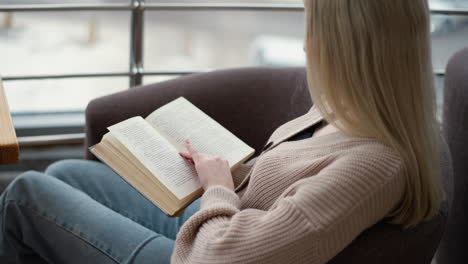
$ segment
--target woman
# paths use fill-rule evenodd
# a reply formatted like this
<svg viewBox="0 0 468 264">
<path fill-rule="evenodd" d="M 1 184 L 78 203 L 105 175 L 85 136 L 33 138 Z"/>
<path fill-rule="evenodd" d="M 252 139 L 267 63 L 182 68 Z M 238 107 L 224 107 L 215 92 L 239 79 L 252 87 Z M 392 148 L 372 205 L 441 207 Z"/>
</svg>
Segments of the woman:
<svg viewBox="0 0 468 264">
<path fill-rule="evenodd" d="M 2 229 L 0 236 L 0 254 L 17 255 L 19 262 L 84 263 L 227 263 L 325 263 L 344 248 L 365 229 L 385 218 L 391 223 L 409 228 L 431 218 L 438 210 L 443 194 L 439 176 L 438 147 L 439 133 L 435 115 L 435 105 L 430 50 L 428 5 L 426 0 L 352 0 L 305 0 L 306 28 L 305 48 L 307 59 L 307 74 L 310 92 L 315 104 L 307 113 L 282 125 L 273 132 L 264 151 L 231 174 L 225 160 L 199 152 L 186 141 L 187 151 L 180 154 L 194 165 L 205 191 L 202 197 L 191 204 L 179 218 L 169 218 L 127 185 L 106 166 L 92 161 L 63 161 L 50 166 L 43 176 L 36 172 L 27 172 L 16 179 L 1 197 Z"/>
</svg>

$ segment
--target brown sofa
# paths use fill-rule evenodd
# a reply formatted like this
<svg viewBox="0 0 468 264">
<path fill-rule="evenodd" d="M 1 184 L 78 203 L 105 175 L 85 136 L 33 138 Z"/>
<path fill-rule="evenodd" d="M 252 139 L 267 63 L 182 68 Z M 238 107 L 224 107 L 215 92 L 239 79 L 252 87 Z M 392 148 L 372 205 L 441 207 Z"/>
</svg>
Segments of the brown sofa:
<svg viewBox="0 0 468 264">
<path fill-rule="evenodd" d="M 280 125 L 306 112 L 312 105 L 307 88 L 304 68 L 251 68 L 230 69 L 189 75 L 160 83 L 138 87 L 94 100 L 88 106 L 86 112 L 86 147 L 99 142 L 107 126 L 136 115 L 146 116 L 159 107 L 180 96 L 185 97 L 246 142 L 255 148 L 259 152 L 272 132 Z M 441 239 L 446 223 L 452 196 L 452 171 L 450 157 L 445 143 L 441 152 L 444 182 L 448 196 L 437 216 L 413 229 L 403 232 L 399 227 L 387 224 L 383 221 L 364 231 L 357 239 L 334 258 L 330 263 L 378 263 L 382 264 L 391 263 L 430 263 Z M 87 152 L 86 159 L 96 159 L 91 153 Z"/>
</svg>

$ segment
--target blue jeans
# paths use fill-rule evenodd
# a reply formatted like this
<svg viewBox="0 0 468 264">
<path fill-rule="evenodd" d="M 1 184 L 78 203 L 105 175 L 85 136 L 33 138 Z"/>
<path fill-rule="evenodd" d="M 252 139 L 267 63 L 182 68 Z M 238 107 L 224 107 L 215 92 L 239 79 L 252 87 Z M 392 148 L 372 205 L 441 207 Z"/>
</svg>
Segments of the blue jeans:
<svg viewBox="0 0 468 264">
<path fill-rule="evenodd" d="M 107 166 L 98 162 L 81 160 L 64 160 L 53 164 L 43 173 L 32 171 L 25 172 L 14 180 L 0 197 L 1 228 L 0 237 L 0 259 L 14 256 L 16 263 L 98 263 L 102 264 L 113 263 L 169 263 L 177 233 L 184 222 L 199 209 L 200 199 L 193 202 L 180 217 L 169 217 L 118 176 Z"/>
</svg>

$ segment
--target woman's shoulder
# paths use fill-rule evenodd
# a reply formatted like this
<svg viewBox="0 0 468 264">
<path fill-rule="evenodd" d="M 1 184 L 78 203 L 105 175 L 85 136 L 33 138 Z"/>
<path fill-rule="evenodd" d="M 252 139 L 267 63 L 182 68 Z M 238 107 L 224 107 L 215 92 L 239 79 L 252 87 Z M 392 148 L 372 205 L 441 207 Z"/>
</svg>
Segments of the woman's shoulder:
<svg viewBox="0 0 468 264">
<path fill-rule="evenodd" d="M 341 131 L 339 131 L 330 134 L 328 138 L 326 135 L 318 138 L 323 140 L 317 145 L 323 146 L 327 146 L 333 152 L 338 152 L 342 154 L 341 157 L 345 157 L 349 158 L 351 157 L 360 158 L 365 157 L 371 155 L 375 155 L 379 157 L 385 157 L 392 160 L 397 161 L 404 161 L 400 153 L 399 153 L 392 147 L 381 140 L 373 137 L 365 137 L 351 136 Z"/>
<path fill-rule="evenodd" d="M 389 145 L 385 143 L 381 140 L 373 137 L 347 137 L 349 138 L 348 142 L 351 143 L 348 151 L 351 151 L 357 154 L 363 155 L 370 154 L 378 154 L 388 156 L 388 158 L 397 159 L 402 159 L 402 156 L 393 148 Z"/>
</svg>

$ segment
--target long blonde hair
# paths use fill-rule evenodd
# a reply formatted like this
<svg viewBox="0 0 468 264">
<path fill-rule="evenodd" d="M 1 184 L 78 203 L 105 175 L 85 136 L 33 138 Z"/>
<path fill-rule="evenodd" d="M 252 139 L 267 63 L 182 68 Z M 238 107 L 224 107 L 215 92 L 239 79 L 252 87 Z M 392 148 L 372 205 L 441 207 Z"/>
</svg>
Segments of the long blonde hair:
<svg viewBox="0 0 468 264">
<path fill-rule="evenodd" d="M 430 14 L 427 0 L 304 0 L 306 12 L 306 43 L 308 85 L 314 103 L 327 121 L 338 129 L 352 136 L 376 138 L 389 145 L 401 155 L 405 162 L 406 190 L 399 206 L 391 213 L 391 223 L 400 224 L 407 228 L 429 219 L 437 213 L 444 195 L 440 179 L 439 148 L 440 131 L 436 116 L 436 108 L 429 25 Z"/>
</svg>

